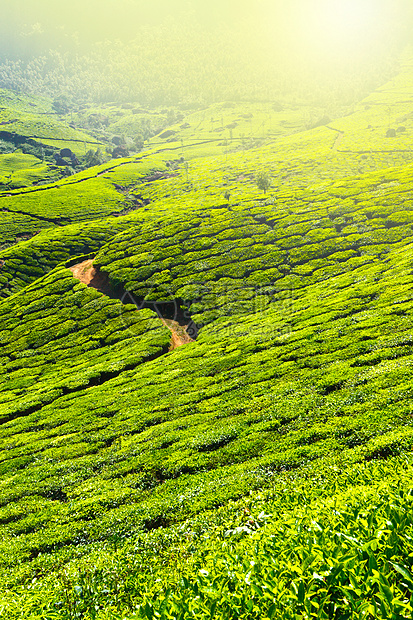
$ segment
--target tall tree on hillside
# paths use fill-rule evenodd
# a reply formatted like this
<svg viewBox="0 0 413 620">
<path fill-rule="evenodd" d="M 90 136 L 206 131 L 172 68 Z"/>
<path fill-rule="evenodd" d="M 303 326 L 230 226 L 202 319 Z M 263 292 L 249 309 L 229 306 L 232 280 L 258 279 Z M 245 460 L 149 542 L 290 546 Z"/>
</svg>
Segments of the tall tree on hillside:
<svg viewBox="0 0 413 620">
<path fill-rule="evenodd" d="M 258 189 L 259 189 L 264 192 L 264 195 L 266 193 L 271 185 L 271 181 L 270 177 L 268 173 L 264 171 L 261 171 L 256 177 L 256 182 Z"/>
</svg>

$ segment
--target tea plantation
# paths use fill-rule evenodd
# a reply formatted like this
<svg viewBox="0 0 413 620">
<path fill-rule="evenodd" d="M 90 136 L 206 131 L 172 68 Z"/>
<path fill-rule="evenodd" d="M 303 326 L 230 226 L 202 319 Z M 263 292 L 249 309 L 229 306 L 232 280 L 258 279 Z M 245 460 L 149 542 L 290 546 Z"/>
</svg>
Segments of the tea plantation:
<svg viewBox="0 0 413 620">
<path fill-rule="evenodd" d="M 169 128 L 170 133 L 149 138 L 145 149 L 129 158 L 115 159 L 64 178 L 43 179 L 41 187 L 23 179 L 20 187 L 0 192 L 0 618 L 51 620 L 214 619 L 405 619 L 413 617 L 412 483 L 413 479 L 413 160 L 411 151 L 413 78 L 412 61 L 406 56 L 397 77 L 357 104 L 347 116 L 318 123 L 319 109 L 224 102 L 190 114 Z M 171 350 L 166 318 L 194 325 L 194 341 Z M 73 268 L 91 259 L 100 286 L 78 280 Z M 23 126 L 33 121 L 11 96 L 8 114 Z M 23 170 L 23 154 L 6 165 Z M 265 193 L 256 181 L 261 174 L 269 181 Z M 81 140 L 69 131 L 58 138 Z"/>
</svg>

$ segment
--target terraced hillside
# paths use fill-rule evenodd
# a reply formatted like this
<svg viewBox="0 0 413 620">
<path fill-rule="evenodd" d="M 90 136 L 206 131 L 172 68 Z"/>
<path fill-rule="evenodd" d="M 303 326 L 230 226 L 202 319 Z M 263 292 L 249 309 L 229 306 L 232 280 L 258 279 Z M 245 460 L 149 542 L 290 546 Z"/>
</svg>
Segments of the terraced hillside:
<svg viewBox="0 0 413 620">
<path fill-rule="evenodd" d="M 69 147 L 78 155 L 83 154 L 84 146 L 99 144 L 87 134 L 75 130 L 69 123 L 63 122 L 57 111 L 49 100 L 38 97 L 17 94 L 13 92 L 1 89 L 0 94 L 0 139 L 17 144 L 24 144 L 31 140 L 45 146 L 49 146 L 58 148 Z"/>
<path fill-rule="evenodd" d="M 62 166 L 75 166 L 80 164 L 78 157 L 84 156 L 91 148 L 98 148 L 103 145 L 94 138 L 83 131 L 77 130 L 69 118 L 65 118 L 58 114 L 51 101 L 38 97 L 24 95 L 0 89 L 0 191 L 8 191 L 34 185 L 40 185 L 58 180 L 68 172 Z M 66 162 L 60 155 L 63 151 L 64 155 L 72 154 Z"/>
<path fill-rule="evenodd" d="M 250 104 L 243 110 L 228 102 L 188 116 L 134 157 L 115 160 L 53 183 L 1 192 L 0 327 L 0 511 L 2 592 L 0 617 L 109 619 L 150 618 L 412 618 L 411 500 L 413 270 L 413 163 L 411 155 L 413 68 L 407 57 L 397 78 L 358 104 L 350 115 L 334 120 L 302 117 L 300 110 Z M 171 347 L 171 322 L 176 321 L 190 338 Z M 95 270 L 87 285 L 80 281 L 84 262 Z M 265 193 L 258 188 L 257 179 L 264 172 L 271 186 Z"/>
</svg>

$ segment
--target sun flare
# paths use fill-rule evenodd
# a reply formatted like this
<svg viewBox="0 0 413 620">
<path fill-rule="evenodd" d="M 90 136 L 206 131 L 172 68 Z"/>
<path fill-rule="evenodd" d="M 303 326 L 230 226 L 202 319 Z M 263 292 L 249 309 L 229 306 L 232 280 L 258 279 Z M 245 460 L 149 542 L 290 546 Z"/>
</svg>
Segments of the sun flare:
<svg viewBox="0 0 413 620">
<path fill-rule="evenodd" d="M 356 53 L 361 48 L 374 42 L 386 18 L 382 9 L 384 5 L 378 0 L 320 0 L 306 4 L 306 10 L 301 13 L 301 36 L 303 43 L 324 54 L 347 53 Z"/>
<path fill-rule="evenodd" d="M 373 2 L 364 0 L 330 0 L 321 6 L 320 17 L 320 26 L 330 29 L 339 33 L 351 33 L 368 29 L 375 17 L 376 12 L 375 7 Z"/>
</svg>

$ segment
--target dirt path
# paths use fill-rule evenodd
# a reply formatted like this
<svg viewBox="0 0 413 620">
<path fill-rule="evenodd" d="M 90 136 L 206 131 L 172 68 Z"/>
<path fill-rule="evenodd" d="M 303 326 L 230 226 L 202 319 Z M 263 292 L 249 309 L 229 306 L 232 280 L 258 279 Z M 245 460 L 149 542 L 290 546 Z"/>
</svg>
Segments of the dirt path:
<svg viewBox="0 0 413 620">
<path fill-rule="evenodd" d="M 336 151 L 340 145 L 344 138 L 345 132 L 329 125 L 324 126 L 330 130 L 335 132 L 337 135 L 335 140 L 331 148 L 332 151 Z"/>
<path fill-rule="evenodd" d="M 93 258 L 74 265 L 69 268 L 75 278 L 76 278 L 86 285 L 95 289 L 107 295 L 110 289 L 107 276 L 99 272 L 93 265 Z M 159 317 L 162 322 L 171 332 L 171 338 L 170 351 L 194 341 L 188 334 L 185 325 L 181 325 L 176 321 Z"/>
<path fill-rule="evenodd" d="M 92 273 L 96 271 L 93 265 L 93 260 L 91 259 L 75 265 L 69 268 L 72 273 L 73 273 L 74 277 L 78 279 L 85 284 L 88 285 L 93 277 Z"/>
<path fill-rule="evenodd" d="M 339 129 L 334 129 L 334 127 L 327 127 L 327 129 L 331 129 L 331 131 L 336 131 L 337 135 L 333 145 L 331 148 L 332 151 L 337 151 L 338 148 L 343 141 L 344 139 L 344 132 Z"/>
<path fill-rule="evenodd" d="M 161 318 L 162 323 L 171 331 L 171 343 L 170 350 L 174 350 L 180 346 L 187 344 L 194 341 L 188 334 L 186 330 L 186 326 L 183 326 L 174 320 Z"/>
<path fill-rule="evenodd" d="M 184 148 L 200 146 L 211 143 L 220 142 L 221 138 L 207 140 L 186 144 L 183 148 L 181 144 L 174 147 L 162 144 L 163 148 L 147 152 L 133 158 L 129 157 L 127 161 L 122 161 L 109 166 L 103 170 L 80 179 L 76 178 L 70 181 L 71 177 L 67 180 L 60 181 L 42 186 L 32 186 L 25 188 L 0 192 L 0 198 L 7 197 L 12 197 L 51 190 L 78 184 L 94 179 L 111 172 L 122 166 L 126 166 L 133 163 L 139 163 L 147 158 L 166 152 L 182 150 L 180 149 Z M 156 143 L 149 146 L 159 146 L 161 143 Z M 100 144 L 90 142 L 86 144 Z M 108 217 L 114 214 L 108 214 Z"/>
<path fill-rule="evenodd" d="M 75 278 L 76 278 L 86 285 L 94 288 L 107 295 L 109 288 L 107 276 L 99 272 L 93 265 L 93 259 L 90 259 L 77 264 L 69 268 Z"/>
<path fill-rule="evenodd" d="M 344 132 L 339 132 L 332 148 L 333 151 L 337 151 L 337 150 L 344 138 Z"/>
</svg>

